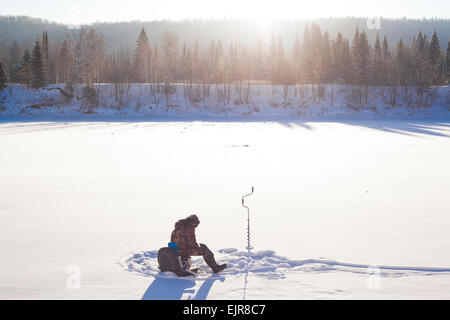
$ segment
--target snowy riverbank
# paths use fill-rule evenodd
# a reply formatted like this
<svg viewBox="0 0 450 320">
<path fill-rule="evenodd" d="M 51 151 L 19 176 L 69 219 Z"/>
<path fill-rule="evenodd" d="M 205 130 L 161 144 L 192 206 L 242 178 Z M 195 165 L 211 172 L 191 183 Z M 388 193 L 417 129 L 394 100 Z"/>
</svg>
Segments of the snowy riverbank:
<svg viewBox="0 0 450 320">
<path fill-rule="evenodd" d="M 116 119 L 179 120 L 204 120 L 259 121 L 279 119 L 305 119 L 318 120 L 353 119 L 450 119 L 450 93 L 448 87 L 440 87 L 431 89 L 428 95 L 418 98 L 414 89 L 405 90 L 398 88 L 393 97 L 393 90 L 386 88 L 368 88 L 367 103 L 364 95 L 360 103 L 359 87 L 327 85 L 322 98 L 317 97 L 317 86 L 313 97 L 313 86 L 291 86 L 285 96 L 283 86 L 252 85 L 247 95 L 247 87 L 243 86 L 240 92 L 236 86 L 231 88 L 229 102 L 219 98 L 215 86 L 211 86 L 208 96 L 203 97 L 201 86 L 194 86 L 189 100 L 186 95 L 184 84 L 175 86 L 176 90 L 168 96 L 152 91 L 150 84 L 131 84 L 122 89 L 122 95 L 117 99 L 115 86 L 111 84 L 95 85 L 99 99 L 94 104 L 83 99 L 67 99 L 57 90 L 47 90 L 54 87 L 64 88 L 64 86 L 54 85 L 44 89 L 35 90 L 27 89 L 20 85 L 11 85 L 0 93 L 0 120 L 112 120 Z"/>
</svg>

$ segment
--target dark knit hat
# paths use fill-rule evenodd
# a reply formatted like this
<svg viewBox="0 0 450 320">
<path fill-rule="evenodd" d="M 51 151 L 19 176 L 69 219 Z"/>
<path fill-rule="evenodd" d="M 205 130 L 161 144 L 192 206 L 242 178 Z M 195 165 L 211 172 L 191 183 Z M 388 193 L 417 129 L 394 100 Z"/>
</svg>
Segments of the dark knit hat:
<svg viewBox="0 0 450 320">
<path fill-rule="evenodd" d="M 189 223 L 195 227 L 197 227 L 198 226 L 200 222 L 198 218 L 194 213 L 193 215 L 191 215 L 186 219 Z"/>
</svg>

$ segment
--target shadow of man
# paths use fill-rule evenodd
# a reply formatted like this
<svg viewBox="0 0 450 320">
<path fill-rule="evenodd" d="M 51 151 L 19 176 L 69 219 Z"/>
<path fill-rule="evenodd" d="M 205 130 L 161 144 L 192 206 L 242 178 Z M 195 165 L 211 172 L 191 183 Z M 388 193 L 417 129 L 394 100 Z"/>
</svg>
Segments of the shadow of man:
<svg viewBox="0 0 450 320">
<path fill-rule="evenodd" d="M 195 296 L 190 296 L 186 299 L 193 300 L 205 300 L 207 297 L 215 281 L 219 280 L 223 282 L 226 281 L 224 277 L 214 275 L 205 280 L 201 286 L 197 291 L 194 289 L 189 289 L 194 287 L 196 283 L 193 279 L 174 279 L 158 278 L 154 279 L 140 300 L 180 300 L 184 294 L 195 294 Z"/>
<path fill-rule="evenodd" d="M 195 290 L 186 290 L 195 286 L 195 281 L 190 279 L 173 279 L 159 278 L 155 278 L 154 280 L 147 289 L 143 296 L 141 300 L 180 300 L 183 294 L 188 293 L 195 293 Z"/>
<path fill-rule="evenodd" d="M 219 280 L 224 283 L 225 279 L 225 278 L 220 276 L 214 275 L 206 279 L 199 289 L 197 291 L 196 295 L 192 298 L 190 299 L 195 300 L 206 300 L 209 293 L 215 281 Z"/>
</svg>

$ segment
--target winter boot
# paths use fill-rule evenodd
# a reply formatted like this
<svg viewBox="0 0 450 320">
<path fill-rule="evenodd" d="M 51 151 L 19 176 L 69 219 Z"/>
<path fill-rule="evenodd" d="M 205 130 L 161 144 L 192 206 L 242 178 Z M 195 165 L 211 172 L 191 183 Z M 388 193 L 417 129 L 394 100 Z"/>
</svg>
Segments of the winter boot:
<svg viewBox="0 0 450 320">
<path fill-rule="evenodd" d="M 208 266 L 212 269 L 214 273 L 217 273 L 221 271 L 226 268 L 227 265 L 225 264 L 218 265 L 215 260 L 213 252 L 204 244 L 201 243 L 200 246 L 203 257 Z"/>
<path fill-rule="evenodd" d="M 204 256 L 204 259 L 207 264 L 212 270 L 215 273 L 217 273 L 225 269 L 227 265 L 225 264 L 218 265 L 215 260 L 213 254 L 209 254 L 211 255 Z"/>
</svg>

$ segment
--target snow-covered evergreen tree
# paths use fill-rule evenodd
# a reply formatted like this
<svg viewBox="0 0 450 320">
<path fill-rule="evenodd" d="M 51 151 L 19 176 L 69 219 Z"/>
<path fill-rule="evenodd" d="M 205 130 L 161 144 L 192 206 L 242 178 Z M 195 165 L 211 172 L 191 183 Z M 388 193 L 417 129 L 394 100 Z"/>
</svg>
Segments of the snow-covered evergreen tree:
<svg viewBox="0 0 450 320">
<path fill-rule="evenodd" d="M 301 68 L 300 70 L 301 64 L 301 43 L 297 33 L 295 39 L 293 46 L 292 53 L 292 65 L 293 71 L 292 69 L 293 75 L 293 79 L 295 84 L 299 83 L 299 82 L 301 75 Z M 259 50 L 262 51 L 260 41 L 258 41 Z"/>
<path fill-rule="evenodd" d="M 310 29 L 309 25 L 306 25 L 304 29 L 303 36 L 302 46 L 301 51 L 301 65 L 302 83 L 310 83 L 310 82 L 312 78 L 312 62 L 311 47 L 310 42 L 311 44 L 310 33 Z"/>
<path fill-rule="evenodd" d="M 447 84 L 449 83 L 450 79 L 450 39 L 448 42 L 446 53 L 446 78 Z"/>
<path fill-rule="evenodd" d="M 431 74 L 433 84 L 438 84 L 442 82 L 442 70 L 441 49 L 438 37 L 436 30 L 434 30 L 429 46 L 429 61 L 431 65 L 432 71 L 432 76 Z"/>
<path fill-rule="evenodd" d="M 396 67 L 397 75 L 396 73 L 398 84 L 405 86 L 409 84 L 410 76 L 410 65 L 408 49 L 401 38 L 399 42 L 398 42 L 395 54 L 395 59 Z"/>
<path fill-rule="evenodd" d="M 379 34 L 377 32 L 377 35 L 374 47 L 371 65 L 372 72 L 371 73 L 371 83 L 375 84 L 376 85 L 382 85 L 382 52 L 381 43 L 379 38 Z"/>
<path fill-rule="evenodd" d="M 1 61 L 0 62 L 0 91 L 1 91 L 5 88 L 6 88 L 8 80 L 6 69 L 6 68 L 5 64 Z"/>
<path fill-rule="evenodd" d="M 389 44 L 386 36 L 384 36 L 382 44 L 382 49 L 381 70 L 381 84 L 385 86 L 390 84 L 392 83 L 391 79 L 392 69 L 390 69 L 391 61 L 391 54 L 389 50 Z"/>
<path fill-rule="evenodd" d="M 43 68 L 44 82 L 45 86 L 49 81 L 49 48 L 48 35 L 46 31 L 44 31 L 42 37 L 42 49 L 41 47 L 42 62 Z"/>
<path fill-rule="evenodd" d="M 43 59 L 42 54 L 40 41 L 41 40 L 37 39 L 32 53 L 30 64 L 31 78 L 30 76 L 31 88 L 40 88 L 45 86 L 45 79 Z"/>
<path fill-rule="evenodd" d="M 364 85 L 367 85 L 369 81 L 369 69 L 370 49 L 365 31 L 360 34 L 358 45 L 358 54 L 356 63 L 357 69 L 358 82 Z"/>
<path fill-rule="evenodd" d="M 331 51 L 330 44 L 330 39 L 328 31 L 325 31 L 322 36 L 321 57 L 320 55 L 321 65 L 321 83 L 325 83 L 326 84 L 332 82 L 333 78 L 332 65 Z"/>
<path fill-rule="evenodd" d="M 19 44 L 15 41 L 13 41 L 9 50 L 9 60 L 8 65 L 9 77 L 9 81 L 14 82 L 19 82 L 18 73 L 19 73 L 21 54 L 21 50 Z"/>
<path fill-rule="evenodd" d="M 359 44 L 360 38 L 359 29 L 357 25 L 356 29 L 355 34 L 352 41 L 351 48 L 351 64 L 352 82 L 355 84 L 359 83 L 358 75 L 359 73 L 358 67 L 359 55 Z"/>
<path fill-rule="evenodd" d="M 58 60 L 59 58 L 58 67 L 58 72 L 57 77 L 58 81 L 62 83 L 66 83 L 69 79 L 71 67 L 71 60 L 69 44 L 68 43 L 66 39 L 62 44 L 59 53 Z"/>
<path fill-rule="evenodd" d="M 24 53 L 20 62 L 19 70 L 18 71 L 18 78 L 20 83 L 25 84 L 28 89 L 30 86 L 30 80 L 31 76 L 30 67 L 31 57 L 29 52 L 28 49 L 25 49 Z"/>
<path fill-rule="evenodd" d="M 149 71 L 150 61 L 150 56 L 151 52 L 148 38 L 143 27 L 136 42 L 136 45 L 134 57 L 134 77 L 137 82 L 149 82 L 149 77 L 150 69 Z"/>
</svg>

